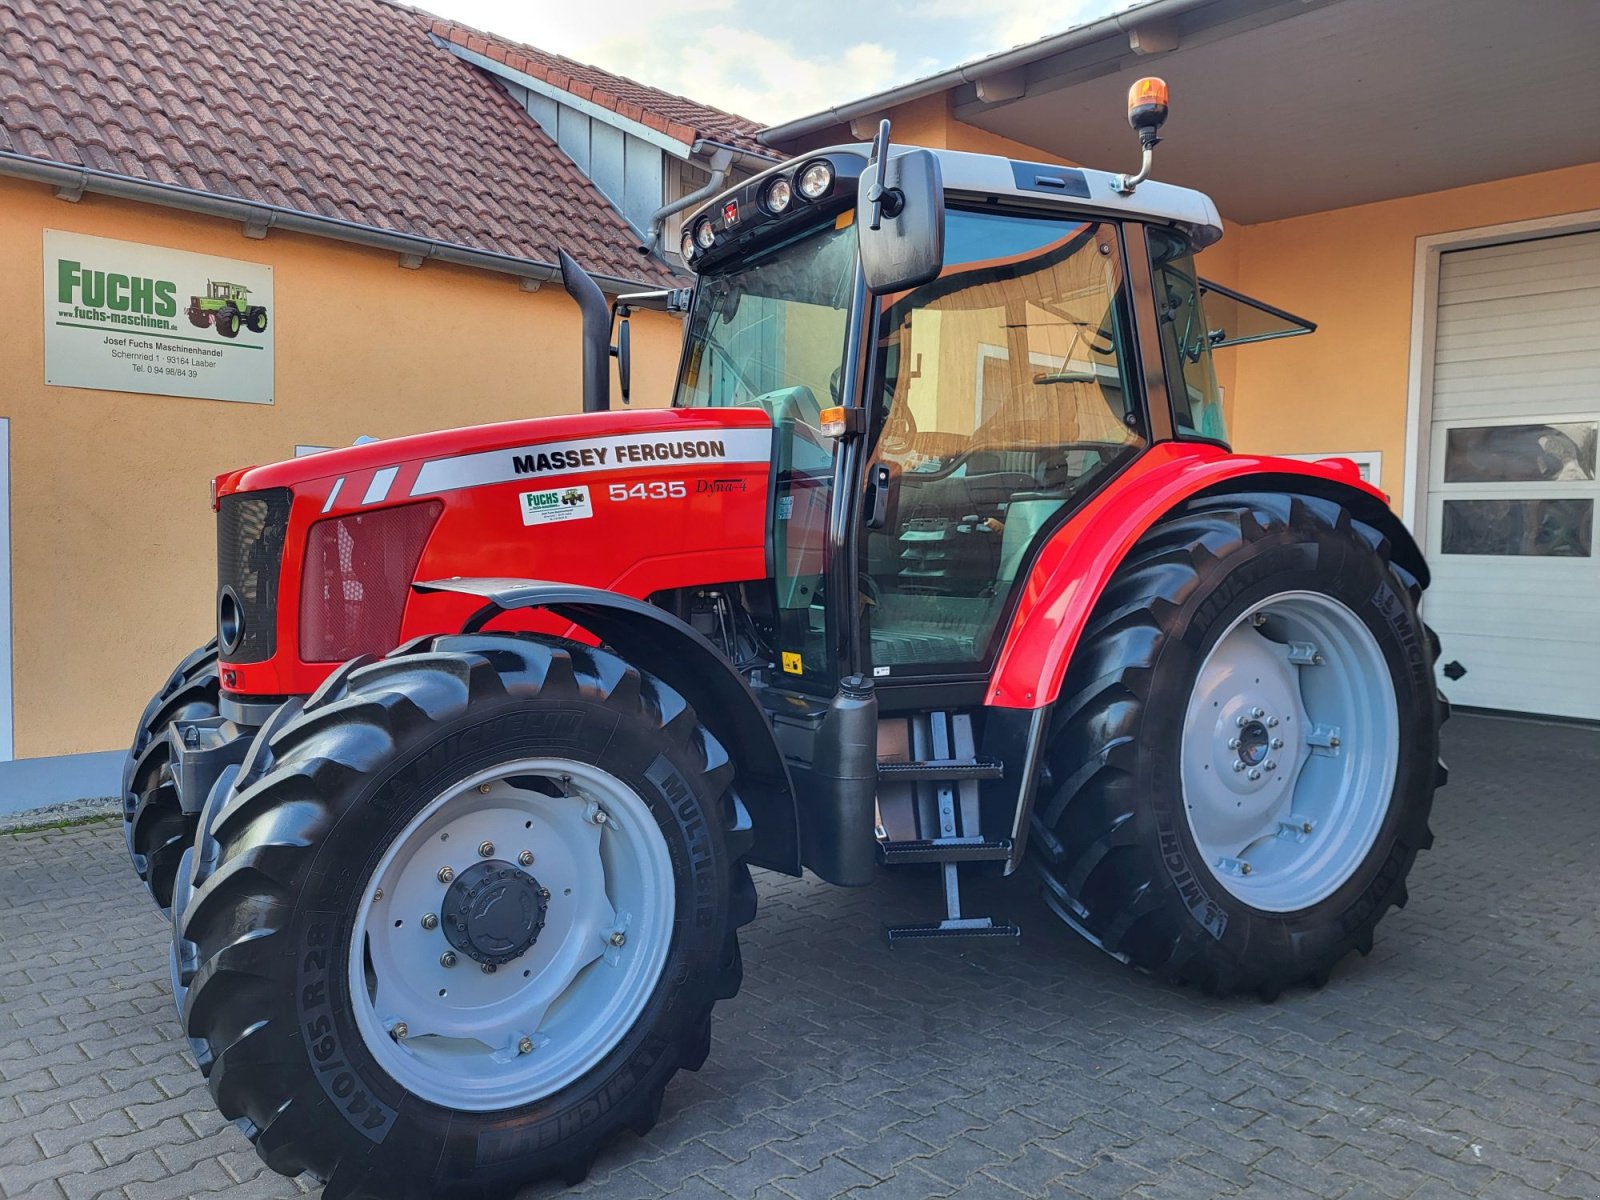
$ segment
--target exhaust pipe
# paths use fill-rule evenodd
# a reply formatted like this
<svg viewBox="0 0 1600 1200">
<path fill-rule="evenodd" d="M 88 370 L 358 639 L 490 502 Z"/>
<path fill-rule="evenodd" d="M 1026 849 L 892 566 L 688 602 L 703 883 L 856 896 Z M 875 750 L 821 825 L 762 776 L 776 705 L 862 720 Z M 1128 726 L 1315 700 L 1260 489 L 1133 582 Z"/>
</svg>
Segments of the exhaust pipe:
<svg viewBox="0 0 1600 1200">
<path fill-rule="evenodd" d="M 611 312 L 602 291 L 584 269 L 564 251 L 559 250 L 558 259 L 564 288 L 578 304 L 582 317 L 583 391 L 583 411 L 589 412 L 609 410 Z"/>
</svg>

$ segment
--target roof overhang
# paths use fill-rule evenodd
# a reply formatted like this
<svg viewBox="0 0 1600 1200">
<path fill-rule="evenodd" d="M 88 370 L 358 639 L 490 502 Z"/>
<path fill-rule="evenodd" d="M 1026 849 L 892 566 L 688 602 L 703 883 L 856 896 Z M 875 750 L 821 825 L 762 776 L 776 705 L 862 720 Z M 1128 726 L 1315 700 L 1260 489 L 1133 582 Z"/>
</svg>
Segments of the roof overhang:
<svg viewBox="0 0 1600 1200">
<path fill-rule="evenodd" d="M 1173 114 L 1156 157 L 1156 176 L 1210 193 L 1227 218 L 1252 223 L 1556 169 L 1596 160 L 1600 110 L 1594 51 L 1600 44 L 1600 5 L 1588 0 L 1545 0 L 1526 6 L 1497 0 L 1150 0 L 1111 17 L 769 130 L 762 140 L 784 147 L 925 96 L 947 91 L 954 119 L 1073 162 L 1133 170 L 1139 147 L 1125 120 L 1125 90 L 1139 76 L 1158 73 L 1172 86 Z"/>
</svg>

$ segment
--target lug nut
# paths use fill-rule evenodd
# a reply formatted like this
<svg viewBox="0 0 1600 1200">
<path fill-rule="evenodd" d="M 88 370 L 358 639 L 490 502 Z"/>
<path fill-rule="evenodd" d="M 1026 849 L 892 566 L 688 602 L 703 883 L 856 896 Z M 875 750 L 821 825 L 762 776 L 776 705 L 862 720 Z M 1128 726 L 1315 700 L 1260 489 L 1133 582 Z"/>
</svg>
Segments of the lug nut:
<svg viewBox="0 0 1600 1200">
<path fill-rule="evenodd" d="M 406 1023 L 402 1021 L 394 1024 L 390 1031 L 392 1038 L 397 1041 L 405 1039 L 408 1035 L 408 1027 Z"/>
<path fill-rule="evenodd" d="M 442 967 L 451 968 L 455 966 L 457 962 L 457 955 L 452 951 L 447 950 L 440 955 L 439 962 Z"/>
<path fill-rule="evenodd" d="M 1228 740 L 1227 744 L 1229 749 L 1238 749 L 1241 744 L 1241 740 L 1237 737 L 1233 737 Z"/>
<path fill-rule="evenodd" d="M 1270 743 L 1270 747 L 1275 750 L 1284 748 L 1284 741 L 1280 738 L 1273 738 Z"/>
<path fill-rule="evenodd" d="M 519 864 L 525 867 L 531 866 L 534 861 L 534 856 L 531 851 L 525 850 L 519 853 L 518 858 Z"/>
<path fill-rule="evenodd" d="M 1280 720 L 1276 717 L 1271 717 L 1267 719 L 1266 723 L 1269 728 L 1274 728 L 1278 726 Z"/>
<path fill-rule="evenodd" d="M 1236 720 L 1236 725 L 1241 728 L 1245 727 L 1249 722 L 1249 717 L 1246 715 L 1240 715 Z"/>
<path fill-rule="evenodd" d="M 1252 709 L 1252 716 L 1259 719 L 1265 716 L 1265 710 L 1259 706 Z"/>
<path fill-rule="evenodd" d="M 519 1040 L 517 1048 L 519 1053 L 524 1055 L 532 1052 L 534 1045 L 531 1037 L 524 1036 Z"/>
<path fill-rule="evenodd" d="M 621 931 L 616 931 L 611 934 L 609 938 L 609 943 L 612 947 L 619 948 L 624 947 L 626 940 L 626 935 Z"/>
<path fill-rule="evenodd" d="M 1241 875 L 1249 875 L 1252 873 L 1253 869 L 1250 863 L 1246 862 L 1240 862 L 1240 871 Z"/>
<path fill-rule="evenodd" d="M 480 794 L 489 794 L 492 789 L 490 783 L 483 783 L 478 786 L 478 790 Z"/>
<path fill-rule="evenodd" d="M 494 844 L 487 840 L 479 844 L 478 851 L 480 857 L 489 858 L 493 856 L 495 852 Z"/>
<path fill-rule="evenodd" d="M 1258 768 L 1253 768 L 1248 773 L 1248 778 L 1253 781 L 1261 779 L 1262 771 Z"/>
<path fill-rule="evenodd" d="M 1311 834 L 1313 831 L 1313 824 L 1309 820 L 1301 824 L 1300 829 L 1303 834 Z"/>
<path fill-rule="evenodd" d="M 482 973 L 487 974 L 494 974 L 497 970 L 497 966 L 492 963 L 484 963 L 480 965 Z"/>
<path fill-rule="evenodd" d="M 1246 764 L 1241 760 L 1235 760 L 1233 766 L 1233 770 L 1237 773 L 1245 770 Z"/>
<path fill-rule="evenodd" d="M 1269 772 L 1277 770 L 1277 765 L 1274 760 L 1268 759 L 1263 765 L 1265 770 Z"/>
<path fill-rule="evenodd" d="M 437 877 L 440 882 L 448 884 L 455 878 L 455 873 L 452 867 L 448 866 L 441 867 L 437 873 Z"/>
<path fill-rule="evenodd" d="M 438 918 L 436 914 L 430 912 L 423 915 L 420 922 L 423 928 L 427 930 L 435 929 L 438 925 Z"/>
<path fill-rule="evenodd" d="M 540 887 L 537 894 L 541 900 L 547 901 L 551 898 L 551 893 L 549 889 L 545 887 Z"/>
</svg>

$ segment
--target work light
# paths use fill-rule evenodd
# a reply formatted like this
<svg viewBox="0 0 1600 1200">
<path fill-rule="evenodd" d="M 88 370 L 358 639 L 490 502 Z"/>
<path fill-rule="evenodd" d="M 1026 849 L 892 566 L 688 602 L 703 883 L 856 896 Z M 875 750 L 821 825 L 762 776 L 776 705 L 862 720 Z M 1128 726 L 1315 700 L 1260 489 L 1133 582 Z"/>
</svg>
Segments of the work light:
<svg viewBox="0 0 1600 1200">
<path fill-rule="evenodd" d="M 682 258 L 687 261 L 692 257 L 695 248 L 695 244 L 693 236 L 691 232 L 685 231 L 682 237 L 680 248 Z"/>
<path fill-rule="evenodd" d="M 778 177 L 771 181 L 764 193 L 763 202 L 768 211 L 774 215 L 781 214 L 790 207 L 793 196 L 792 185 L 787 177 Z"/>
<path fill-rule="evenodd" d="M 709 219 L 702 219 L 698 224 L 695 230 L 695 240 L 702 249 L 710 249 L 715 239 L 715 232 Z"/>
<path fill-rule="evenodd" d="M 830 189 L 834 180 L 834 172 L 831 164 L 825 161 L 816 161 L 803 168 L 798 177 L 798 189 L 804 198 L 814 201 L 824 196 Z"/>
</svg>

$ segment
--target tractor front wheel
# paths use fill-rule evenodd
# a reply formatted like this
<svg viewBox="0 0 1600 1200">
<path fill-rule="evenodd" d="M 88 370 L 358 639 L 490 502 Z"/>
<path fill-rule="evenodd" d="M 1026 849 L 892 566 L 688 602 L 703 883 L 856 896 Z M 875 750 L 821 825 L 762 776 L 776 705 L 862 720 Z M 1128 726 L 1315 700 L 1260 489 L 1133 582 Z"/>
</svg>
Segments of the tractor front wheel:
<svg viewBox="0 0 1600 1200">
<path fill-rule="evenodd" d="M 707 1057 L 712 1004 L 737 992 L 741 975 L 736 931 L 755 911 L 729 757 L 674 690 L 605 651 L 548 637 L 485 635 L 438 638 L 419 650 L 344 667 L 299 711 L 268 722 L 206 831 L 201 871 L 180 923 L 177 957 L 186 1026 L 221 1112 L 244 1128 L 269 1166 L 290 1175 L 309 1170 L 342 1197 L 500 1196 L 539 1176 L 581 1179 L 598 1148 L 623 1128 L 643 1133 L 654 1123 L 668 1079 Z"/>
<path fill-rule="evenodd" d="M 246 328 L 255 333 L 261 333 L 266 330 L 268 323 L 268 315 L 265 307 L 253 306 L 247 310 L 244 319 Z"/>
<path fill-rule="evenodd" d="M 1438 727 L 1441 716 L 1428 633 L 1418 617 L 1419 582 L 1391 558 L 1383 535 L 1333 502 L 1300 495 L 1255 494 L 1198 499 L 1156 525 L 1131 551 L 1083 633 L 1061 695 L 1029 844 L 1051 907 L 1092 942 L 1133 965 L 1222 994 L 1251 991 L 1269 999 L 1296 982 L 1319 984 L 1350 950 L 1370 951 L 1374 927 L 1386 911 L 1407 901 L 1405 881 L 1417 853 L 1432 844 L 1427 819 L 1438 781 Z"/>
<path fill-rule="evenodd" d="M 171 721 L 191 721 L 217 717 L 219 688 L 217 647 L 215 639 L 188 655 L 175 669 L 141 714 L 123 771 L 122 790 L 125 841 L 133 867 L 161 909 L 171 903 L 174 876 L 183 852 L 193 840 L 195 821 L 182 811 L 172 775 L 170 749 L 165 734 Z"/>
<path fill-rule="evenodd" d="M 236 338 L 240 330 L 242 321 L 240 311 L 230 304 L 217 311 L 215 315 L 215 328 L 217 333 L 226 338 Z"/>
</svg>

